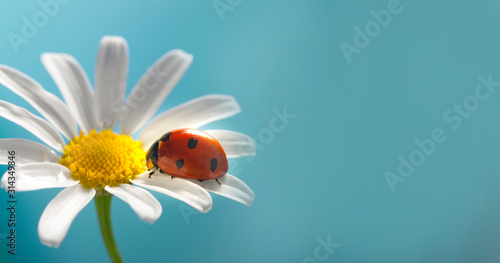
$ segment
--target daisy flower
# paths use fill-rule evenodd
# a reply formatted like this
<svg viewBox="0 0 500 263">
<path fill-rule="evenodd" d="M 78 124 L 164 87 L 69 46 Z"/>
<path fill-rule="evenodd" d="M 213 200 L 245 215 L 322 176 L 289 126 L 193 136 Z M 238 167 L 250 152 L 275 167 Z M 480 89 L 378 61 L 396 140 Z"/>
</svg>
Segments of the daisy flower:
<svg viewBox="0 0 500 263">
<path fill-rule="evenodd" d="M 201 212 L 208 212 L 212 206 L 211 192 L 227 197 L 250 206 L 254 198 L 254 193 L 246 184 L 234 176 L 226 174 L 219 178 L 220 184 L 212 180 L 200 181 L 156 174 L 149 178 L 146 170 L 145 153 L 152 143 L 168 131 L 180 128 L 197 128 L 211 122 L 230 117 L 240 112 L 240 107 L 232 96 L 212 94 L 193 99 L 152 118 L 167 96 L 179 81 L 192 62 L 193 56 L 181 50 L 172 50 L 161 57 L 141 78 L 125 101 L 126 79 L 128 72 L 128 44 L 122 37 L 106 36 L 101 41 L 95 69 L 94 91 L 86 74 L 76 60 L 70 55 L 58 53 L 43 53 L 40 59 L 59 89 L 65 102 L 47 91 L 36 81 L 19 71 L 4 65 L 0 65 L 0 83 L 24 99 L 45 118 L 38 117 L 22 107 L 0 100 L 0 115 L 28 130 L 47 145 L 20 138 L 0 139 L 0 164 L 9 164 L 8 151 L 15 151 L 15 176 L 10 176 L 7 171 L 1 179 L 2 189 L 14 184 L 17 192 L 51 188 L 64 188 L 47 206 L 41 216 L 38 227 L 39 238 L 43 244 L 57 248 L 64 238 L 74 218 L 94 198 L 102 234 L 111 257 L 115 261 L 120 261 L 111 231 L 109 215 L 111 195 L 115 196 L 129 204 L 142 221 L 154 223 L 162 213 L 162 207 L 153 195 L 144 188 L 166 194 L 190 205 Z M 205 130 L 219 142 L 229 158 L 256 155 L 255 142 L 249 137 L 238 132 L 223 130 Z M 112 131 L 119 122 L 119 134 Z M 134 141 L 133 136 L 143 127 L 142 131 Z"/>
</svg>

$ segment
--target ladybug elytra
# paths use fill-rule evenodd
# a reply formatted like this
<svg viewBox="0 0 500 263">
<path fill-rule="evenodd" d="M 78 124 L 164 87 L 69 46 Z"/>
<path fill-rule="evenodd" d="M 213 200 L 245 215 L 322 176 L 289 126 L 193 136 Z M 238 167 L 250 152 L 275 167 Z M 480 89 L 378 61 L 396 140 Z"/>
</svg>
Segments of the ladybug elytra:
<svg viewBox="0 0 500 263">
<path fill-rule="evenodd" d="M 167 133 L 153 143 L 146 155 L 147 168 L 150 172 L 150 177 L 156 171 L 176 177 L 204 180 L 216 179 L 224 175 L 228 169 L 228 161 L 224 150 L 218 141 L 208 134 L 196 129 L 177 129 Z"/>
</svg>

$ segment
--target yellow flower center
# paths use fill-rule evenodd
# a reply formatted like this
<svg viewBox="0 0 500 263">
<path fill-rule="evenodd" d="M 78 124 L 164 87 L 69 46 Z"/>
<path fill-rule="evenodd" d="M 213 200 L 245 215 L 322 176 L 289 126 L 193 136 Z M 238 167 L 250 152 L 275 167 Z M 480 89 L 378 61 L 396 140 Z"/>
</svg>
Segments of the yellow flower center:
<svg viewBox="0 0 500 263">
<path fill-rule="evenodd" d="M 65 151 L 61 158 L 60 164 L 70 169 L 73 179 L 79 180 L 81 185 L 91 188 L 96 188 L 103 187 L 107 185 L 112 186 L 127 183 L 137 175 L 145 171 L 145 153 L 142 149 L 141 142 L 135 141 L 128 135 L 118 135 L 109 130 L 104 130 L 100 132 L 93 130 L 86 135 L 81 132 L 79 137 L 75 137 L 69 144 L 65 146 Z"/>
</svg>

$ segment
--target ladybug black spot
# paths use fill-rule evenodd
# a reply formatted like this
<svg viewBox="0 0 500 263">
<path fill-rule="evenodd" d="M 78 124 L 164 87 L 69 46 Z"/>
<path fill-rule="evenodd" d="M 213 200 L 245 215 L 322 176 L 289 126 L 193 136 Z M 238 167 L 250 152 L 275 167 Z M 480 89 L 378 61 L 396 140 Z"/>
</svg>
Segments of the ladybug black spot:
<svg viewBox="0 0 500 263">
<path fill-rule="evenodd" d="M 198 140 L 194 138 L 190 138 L 188 142 L 188 147 L 189 149 L 193 149 L 196 148 L 198 141 Z"/>
<path fill-rule="evenodd" d="M 171 132 L 169 132 L 165 134 L 160 138 L 160 141 L 165 141 L 170 139 Z"/>
<path fill-rule="evenodd" d="M 178 169 L 181 169 L 182 168 L 184 164 L 184 160 L 182 159 L 180 159 L 175 162 Z"/>
<path fill-rule="evenodd" d="M 213 173 L 216 169 L 218 164 L 218 162 L 217 158 L 212 158 L 211 161 L 211 170 Z"/>
</svg>

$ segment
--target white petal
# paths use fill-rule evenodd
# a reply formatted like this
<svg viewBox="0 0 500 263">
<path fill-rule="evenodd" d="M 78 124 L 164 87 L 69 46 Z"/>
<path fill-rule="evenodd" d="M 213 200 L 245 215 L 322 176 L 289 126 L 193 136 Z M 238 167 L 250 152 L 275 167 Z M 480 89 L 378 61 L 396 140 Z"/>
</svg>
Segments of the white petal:
<svg viewBox="0 0 500 263">
<path fill-rule="evenodd" d="M 45 245 L 57 248 L 65 237 L 72 222 L 76 216 L 93 198 L 96 192 L 94 188 L 86 189 L 79 184 L 67 188 L 61 191 L 47 206 L 41 216 L 38 226 L 38 232 L 41 242 Z"/>
<path fill-rule="evenodd" d="M 139 137 L 139 139 L 143 144 L 144 149 L 148 149 L 151 144 L 165 133 L 172 130 L 180 128 L 197 128 L 208 123 L 233 116 L 241 111 L 241 109 L 233 96 L 212 94 L 194 99 L 177 106 L 160 115 L 154 119 L 144 128 Z"/>
<path fill-rule="evenodd" d="M 252 138 L 244 134 L 232 131 L 226 130 L 205 130 L 205 132 L 215 138 L 222 146 L 228 158 L 233 158 L 247 156 L 252 156 L 256 155 L 256 145 Z"/>
<path fill-rule="evenodd" d="M 212 199 L 208 192 L 201 187 L 187 180 L 180 178 L 172 178 L 168 175 L 154 174 L 150 179 L 148 173 L 144 173 L 137 176 L 136 179 L 129 181 L 139 186 L 165 194 L 184 202 L 203 213 L 208 212 L 212 207 Z"/>
<path fill-rule="evenodd" d="M 65 136 L 69 139 L 71 139 L 77 135 L 77 126 L 73 118 L 69 112 L 65 104 L 55 95 L 47 91 L 37 82 L 23 73 L 13 68 L 4 65 L 0 65 L 0 83 L 23 98 L 35 108 L 46 119 Z"/>
<path fill-rule="evenodd" d="M 14 173 L 15 181 L 13 184 L 8 183 L 13 181 L 8 179 L 10 175 L 8 170 L 1 179 L 1 187 L 5 189 L 10 185 L 15 185 L 15 190 L 19 192 L 24 191 L 28 191 L 51 188 L 56 188 L 72 186 L 78 184 L 78 181 L 72 179 L 70 170 L 63 166 L 58 164 L 48 163 L 33 163 L 15 167 Z"/>
<path fill-rule="evenodd" d="M 21 126 L 39 138 L 48 145 L 61 153 L 64 149 L 63 145 L 65 144 L 63 139 L 60 134 L 56 131 L 54 127 L 50 125 L 47 121 L 30 113 L 30 112 L 23 108 L 7 102 L 0 100 L 0 116 L 5 118 Z"/>
<path fill-rule="evenodd" d="M 123 105 L 129 61 L 128 56 L 128 46 L 126 41 L 123 37 L 110 36 L 106 36 L 102 38 L 96 64 L 95 75 L 95 92 L 94 96 L 98 125 L 101 129 L 113 129 L 117 122 Z"/>
<path fill-rule="evenodd" d="M 206 189 L 208 191 L 221 195 L 239 202 L 248 206 L 250 206 L 254 200 L 255 196 L 252 190 L 242 181 L 236 177 L 229 174 L 226 174 L 219 178 L 220 185 L 214 180 L 208 180 L 200 182 L 198 180 L 190 179 L 190 181 L 199 185 Z"/>
<path fill-rule="evenodd" d="M 161 205 L 158 201 L 152 194 L 145 190 L 141 188 L 132 185 L 126 184 L 121 184 L 116 187 L 112 187 L 106 186 L 105 190 L 129 204 L 134 211 L 136 212 L 140 219 L 150 223 L 154 223 L 160 216 L 162 212 L 162 208 Z"/>
<path fill-rule="evenodd" d="M 0 164 L 7 165 L 9 161 L 14 161 L 16 165 L 20 165 L 39 162 L 58 163 L 60 159 L 59 155 L 54 151 L 48 147 L 42 144 L 28 140 L 24 139 L 19 139 L 0 139 Z M 8 153 L 14 151 L 13 155 Z M 13 160 L 9 160 L 10 156 Z"/>
<path fill-rule="evenodd" d="M 120 128 L 122 134 L 133 134 L 149 120 L 155 113 L 167 96 L 179 81 L 192 62 L 193 56 L 181 50 L 172 50 L 160 58 L 141 78 L 129 96 L 124 108 L 121 118 Z"/>
<path fill-rule="evenodd" d="M 93 96 L 91 86 L 87 76 L 76 59 L 71 56 L 66 54 L 50 53 L 45 53 L 41 55 L 42 62 L 47 70 L 54 80 L 58 87 L 72 114 L 78 123 L 80 127 L 85 133 L 92 129 L 97 129 L 97 123 L 95 115 Z"/>
</svg>

